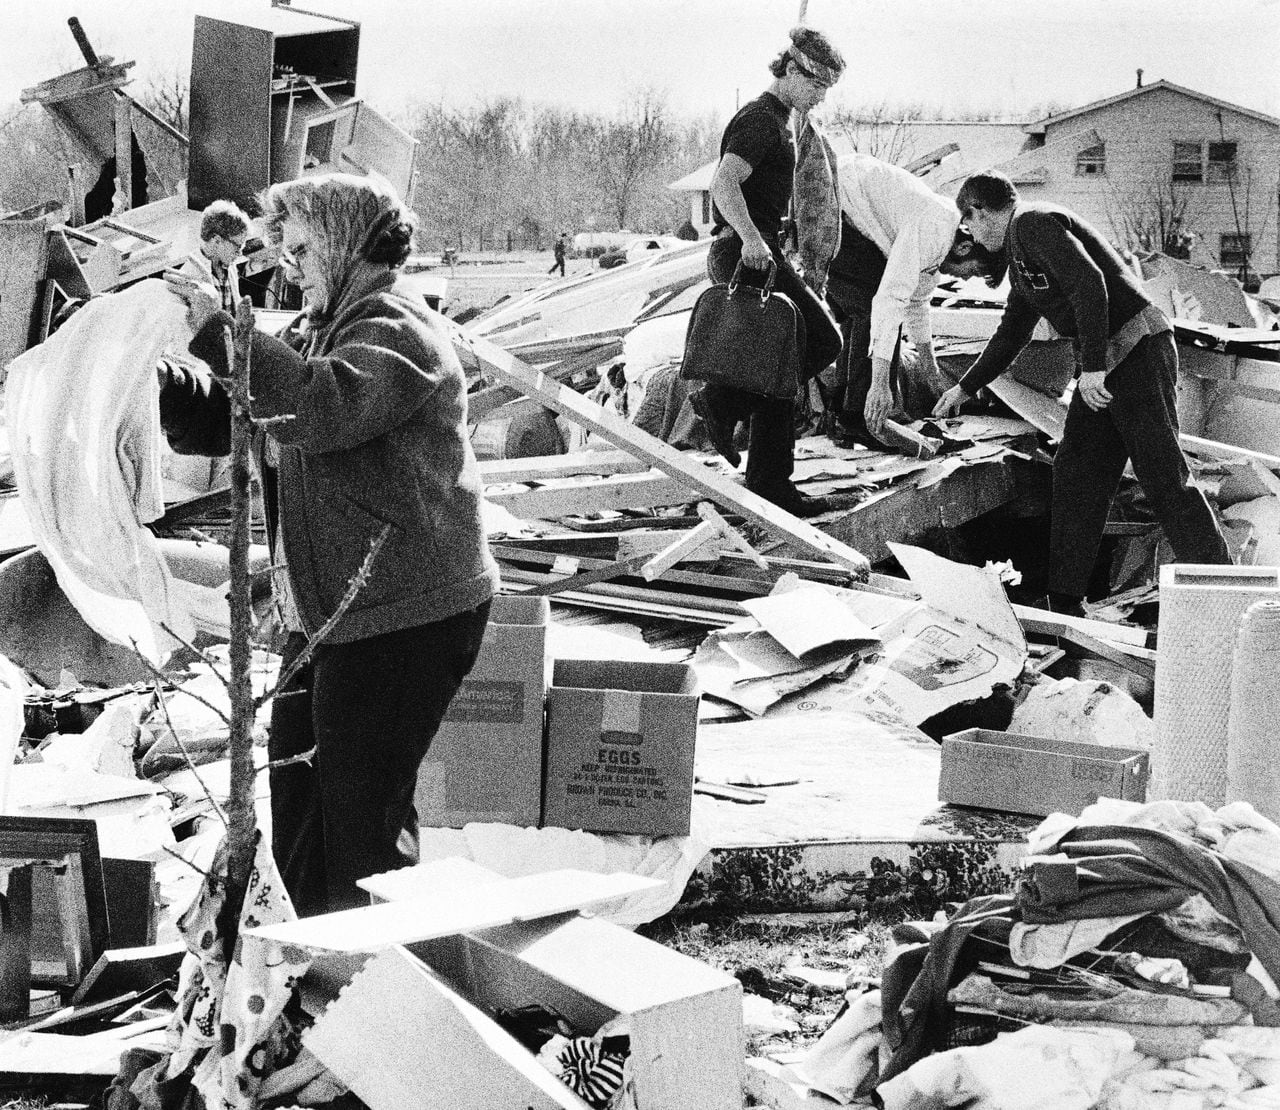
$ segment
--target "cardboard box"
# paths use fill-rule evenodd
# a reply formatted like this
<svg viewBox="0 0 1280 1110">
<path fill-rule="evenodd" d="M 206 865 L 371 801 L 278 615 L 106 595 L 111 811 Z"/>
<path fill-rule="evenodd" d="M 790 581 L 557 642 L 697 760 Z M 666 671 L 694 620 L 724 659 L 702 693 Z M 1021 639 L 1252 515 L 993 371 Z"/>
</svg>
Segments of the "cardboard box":
<svg viewBox="0 0 1280 1110">
<path fill-rule="evenodd" d="M 547 676 L 546 638 L 550 607 L 547 598 L 515 596 L 495 596 L 477 661 L 452 702 L 420 768 L 415 801 L 421 825 L 459 828 L 471 821 L 498 822 L 536 828 L 541 812 L 543 726 Z"/>
<path fill-rule="evenodd" d="M 556 660 L 549 695 L 542 825 L 653 836 L 689 834 L 699 695 L 693 669 L 683 664 L 616 661 Z"/>
<path fill-rule="evenodd" d="M 542 887 L 558 889 L 569 904 L 584 888 L 637 879 L 628 875 L 549 874 L 508 880 L 466 860 L 451 859 L 375 876 L 363 884 L 392 900 L 381 905 L 329 915 L 328 933 L 360 932 L 362 947 L 376 956 L 337 954 L 324 934 L 314 946 L 296 935 L 305 921 L 267 928 L 295 930 L 291 941 L 312 949 L 315 959 L 301 984 L 303 1004 L 317 1019 L 304 1036 L 304 1044 L 372 1110 L 422 1107 L 426 1110 L 493 1110 L 497 1107 L 548 1110 L 585 1110 L 585 1105 L 492 1018 L 495 1013 L 535 1005 L 555 1010 L 583 1035 L 619 1031 L 629 1035 L 631 1095 L 622 1104 L 671 1110 L 737 1110 L 741 1106 L 744 1054 L 741 986 L 731 975 L 601 919 L 551 913 Z M 375 921 L 389 905 L 416 906 L 401 898 L 431 889 L 434 908 L 426 917 L 453 918 L 451 925 L 413 915 L 425 939 L 401 948 Z M 326 931 L 325 916 L 307 919 L 312 930 Z M 367 922 L 361 930 L 341 924 L 354 916 Z"/>
<path fill-rule="evenodd" d="M 974 728 L 943 737 L 938 795 L 941 802 L 1040 816 L 1060 812 L 1077 815 L 1101 796 L 1145 802 L 1149 772 L 1149 757 L 1146 751 L 1050 739 Z"/>
</svg>

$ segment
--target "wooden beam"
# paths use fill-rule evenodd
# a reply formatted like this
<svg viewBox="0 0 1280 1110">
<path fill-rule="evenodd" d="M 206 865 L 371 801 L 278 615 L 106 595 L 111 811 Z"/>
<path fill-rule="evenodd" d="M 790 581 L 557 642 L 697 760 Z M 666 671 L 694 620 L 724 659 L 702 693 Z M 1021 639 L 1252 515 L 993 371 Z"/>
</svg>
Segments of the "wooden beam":
<svg viewBox="0 0 1280 1110">
<path fill-rule="evenodd" d="M 568 515 L 583 515 L 595 512 L 647 508 L 681 504 L 694 499 L 686 485 L 678 479 L 659 472 L 648 470 L 639 474 L 616 475 L 602 480 L 501 492 L 492 488 L 486 490 L 485 499 L 492 504 L 501 506 L 517 516 L 540 519 L 553 519 Z"/>
<path fill-rule="evenodd" d="M 1195 455 L 1227 460 L 1238 460 L 1251 463 L 1255 462 L 1270 470 L 1280 470 L 1280 457 L 1259 452 L 1216 441 L 1180 433 L 1179 441 L 1184 451 Z"/>
<path fill-rule="evenodd" d="M 635 574 L 638 569 L 647 561 L 645 555 L 632 557 L 543 583 L 524 591 L 526 596 L 547 596 L 579 589 L 589 585 Z"/>
<path fill-rule="evenodd" d="M 544 374 L 538 372 L 492 342 L 469 333 L 445 320 L 465 365 L 476 362 L 497 379 L 539 399 L 542 403 L 662 470 L 697 492 L 685 500 L 707 497 L 787 541 L 865 576 L 869 571 L 869 562 L 862 554 L 748 490 L 699 461 L 642 430 Z"/>
<path fill-rule="evenodd" d="M 568 454 L 511 459 L 484 460 L 479 463 L 482 480 L 487 486 L 507 482 L 522 482 L 589 474 L 607 475 L 627 473 L 632 474 L 648 470 L 647 465 L 630 453 L 622 451 L 585 451 Z"/>
<path fill-rule="evenodd" d="M 117 186 L 113 203 L 113 213 L 119 213 L 131 209 L 133 194 L 131 101 L 123 97 L 117 97 L 114 103 L 114 125 Z"/>
</svg>

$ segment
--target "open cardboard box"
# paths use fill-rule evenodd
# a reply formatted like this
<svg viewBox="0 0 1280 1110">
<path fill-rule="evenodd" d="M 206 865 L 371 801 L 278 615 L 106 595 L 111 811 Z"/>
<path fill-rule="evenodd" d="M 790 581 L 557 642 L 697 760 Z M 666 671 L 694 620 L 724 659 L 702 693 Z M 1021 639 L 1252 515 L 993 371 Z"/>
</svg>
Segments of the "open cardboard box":
<svg viewBox="0 0 1280 1110">
<path fill-rule="evenodd" d="M 661 1107 L 665 1110 L 739 1110 L 745 1073 L 741 986 L 733 977 L 608 922 L 567 912 L 540 915 L 537 907 L 553 905 L 545 886 L 583 889 L 593 884 L 566 872 L 508 880 L 463 861 L 447 860 L 413 869 L 436 890 L 434 901 L 447 904 L 451 926 L 461 923 L 468 905 L 477 906 L 475 920 L 488 925 L 383 948 L 374 933 L 365 934 L 371 956 L 346 953 L 320 956 L 303 982 L 304 1002 L 319 1016 L 303 1043 L 373 1110 L 411 1106 L 440 1110 L 481 1110 L 565 1107 L 579 1110 L 586 1105 L 490 1017 L 492 1011 L 538 1004 L 558 1012 L 585 1036 L 610 1022 L 621 1024 L 630 1037 L 629 1095 L 622 1107 Z M 393 898 L 410 892 L 402 871 L 364 881 Z M 371 906 L 365 914 L 418 905 L 418 899 Z M 319 917 L 307 922 L 307 935 L 318 939 Z M 619 876 L 586 876 L 602 887 Z M 493 926 L 504 903 L 505 923 Z M 421 935 L 436 931 L 424 923 Z"/>
<path fill-rule="evenodd" d="M 940 802 L 1040 816 L 1058 812 L 1076 815 L 1103 796 L 1145 802 L 1149 773 L 1149 755 L 1144 751 L 973 728 L 945 736 L 942 745 L 938 795 Z"/>
</svg>

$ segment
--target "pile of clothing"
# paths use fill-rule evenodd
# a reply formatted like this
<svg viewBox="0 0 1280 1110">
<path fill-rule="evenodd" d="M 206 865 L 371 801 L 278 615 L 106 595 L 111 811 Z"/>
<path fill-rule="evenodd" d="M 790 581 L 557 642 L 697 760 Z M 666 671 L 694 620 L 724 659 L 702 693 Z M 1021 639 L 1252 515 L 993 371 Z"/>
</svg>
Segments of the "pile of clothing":
<svg viewBox="0 0 1280 1110">
<path fill-rule="evenodd" d="M 1243 802 L 1214 811 L 1199 803 L 1161 802 L 1148 805 L 1104 799 L 1075 818 L 1053 814 L 1030 836 L 1029 855 L 1013 893 L 972 899 L 944 921 L 908 924 L 894 931 L 898 946 L 886 967 L 879 992 L 856 995 L 795 1071 L 798 1079 L 846 1103 L 877 1097 L 888 1110 L 925 1106 L 1135 1110 L 1200 1110 L 1211 1107 L 1280 1107 L 1280 829 Z"/>
</svg>

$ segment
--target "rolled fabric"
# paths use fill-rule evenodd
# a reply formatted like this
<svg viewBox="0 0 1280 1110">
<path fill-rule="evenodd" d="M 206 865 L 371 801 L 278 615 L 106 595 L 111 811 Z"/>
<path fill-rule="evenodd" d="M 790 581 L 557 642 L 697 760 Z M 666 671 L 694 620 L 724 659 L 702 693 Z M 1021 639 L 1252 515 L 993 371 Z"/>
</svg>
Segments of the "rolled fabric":
<svg viewBox="0 0 1280 1110">
<path fill-rule="evenodd" d="M 1280 736 L 1276 729 L 1280 718 L 1280 600 L 1265 599 L 1252 603 L 1241 617 L 1234 650 L 1228 726 L 1227 763 L 1227 801 L 1246 801 L 1270 821 L 1280 821 Z"/>
</svg>

